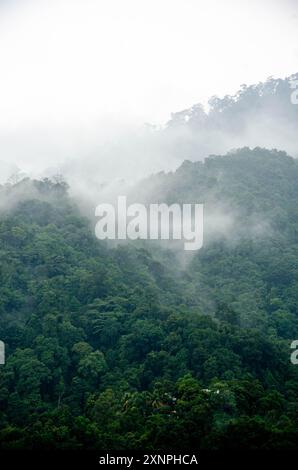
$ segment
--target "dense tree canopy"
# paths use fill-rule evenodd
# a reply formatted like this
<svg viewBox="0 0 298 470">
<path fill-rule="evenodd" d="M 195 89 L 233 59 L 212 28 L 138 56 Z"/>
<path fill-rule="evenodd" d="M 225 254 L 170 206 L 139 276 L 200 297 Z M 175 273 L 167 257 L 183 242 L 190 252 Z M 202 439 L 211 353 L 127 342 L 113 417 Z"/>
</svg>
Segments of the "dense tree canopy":
<svg viewBox="0 0 298 470">
<path fill-rule="evenodd" d="M 298 369 L 290 361 L 290 342 L 298 337 L 297 303 L 298 299 L 298 162 L 284 154 L 274 151 L 242 149 L 222 157 L 210 157 L 203 163 L 186 162 L 174 173 L 158 175 L 142 183 L 143 198 L 152 201 L 163 199 L 169 202 L 205 202 L 207 215 L 213 213 L 216 202 L 232 216 L 232 228 L 223 233 L 210 225 L 203 249 L 182 262 L 180 254 L 156 245 L 135 243 L 112 248 L 95 238 L 90 222 L 82 216 L 67 194 L 67 187 L 63 181 L 37 181 L 25 180 L 1 188 L 1 198 L 9 202 L 0 217 L 0 338 L 6 343 L 6 365 L 0 367 L 0 448 L 160 449 L 295 448 L 298 441 Z"/>
</svg>

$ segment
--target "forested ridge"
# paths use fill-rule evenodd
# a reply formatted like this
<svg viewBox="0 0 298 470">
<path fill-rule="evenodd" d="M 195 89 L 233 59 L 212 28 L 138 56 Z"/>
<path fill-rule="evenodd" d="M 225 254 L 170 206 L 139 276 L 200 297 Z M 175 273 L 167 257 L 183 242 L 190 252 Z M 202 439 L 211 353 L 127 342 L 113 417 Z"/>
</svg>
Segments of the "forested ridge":
<svg viewBox="0 0 298 470">
<path fill-rule="evenodd" d="M 111 247 L 95 238 L 92 222 L 80 214 L 63 181 L 27 180 L 1 187 L 0 248 L 0 338 L 6 345 L 6 365 L 0 367 L 0 448 L 52 449 L 57 448 L 100 449 L 221 449 L 225 448 L 266 449 L 298 448 L 298 367 L 290 362 L 290 343 L 298 337 L 298 162 L 282 152 L 244 148 L 222 156 L 211 156 L 203 162 L 184 162 L 176 172 L 155 175 L 142 182 L 135 192 L 143 202 L 204 202 L 207 219 L 206 235 L 203 248 L 181 263 L 181 254 L 170 249 L 143 243 L 132 243 Z"/>
</svg>

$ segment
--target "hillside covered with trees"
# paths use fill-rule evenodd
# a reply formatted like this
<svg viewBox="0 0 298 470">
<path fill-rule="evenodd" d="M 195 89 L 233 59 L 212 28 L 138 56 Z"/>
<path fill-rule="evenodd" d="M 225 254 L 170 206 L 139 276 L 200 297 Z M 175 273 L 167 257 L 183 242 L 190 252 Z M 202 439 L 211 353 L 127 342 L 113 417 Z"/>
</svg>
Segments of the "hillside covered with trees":
<svg viewBox="0 0 298 470">
<path fill-rule="evenodd" d="M 147 202 L 201 202 L 205 204 L 206 232 L 203 248 L 186 259 L 177 251 L 144 243 L 132 243 L 111 247 L 95 238 L 92 223 L 80 213 L 62 180 L 25 180 L 1 187 L 0 237 L 0 338 L 6 345 L 6 364 L 0 368 L 0 449 L 184 449 L 297 449 L 298 435 L 298 367 L 290 362 L 290 343 L 298 337 L 298 161 L 281 152 L 246 148 L 222 156 L 211 156 L 203 162 L 184 162 L 176 172 L 151 176 L 134 190 L 140 199 Z"/>
</svg>

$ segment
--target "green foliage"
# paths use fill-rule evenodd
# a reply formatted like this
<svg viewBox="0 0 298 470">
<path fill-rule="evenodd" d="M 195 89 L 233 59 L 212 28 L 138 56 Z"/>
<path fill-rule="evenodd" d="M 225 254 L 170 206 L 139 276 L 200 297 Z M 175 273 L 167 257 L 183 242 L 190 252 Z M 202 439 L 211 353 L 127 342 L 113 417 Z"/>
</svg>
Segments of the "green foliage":
<svg viewBox="0 0 298 470">
<path fill-rule="evenodd" d="M 273 151 L 243 149 L 223 157 L 212 157 L 201 163 L 186 163 L 173 174 L 157 176 L 151 200 L 163 194 L 167 201 L 205 202 L 207 214 L 217 200 L 233 211 L 234 227 L 228 234 L 209 232 L 204 247 L 182 268 L 172 252 L 150 246 L 128 245 L 111 249 L 95 239 L 88 221 L 81 217 L 69 199 L 63 182 L 31 182 L 26 180 L 10 188 L 2 188 L 2 194 L 28 195 L 11 204 L 10 211 L 2 214 L 0 221 L 0 336 L 7 346 L 7 364 L 0 368 L 0 448 L 152 449 L 293 448 L 297 446 L 297 411 L 298 371 L 290 362 L 290 341 L 298 337 L 297 303 L 298 299 L 298 227 L 297 223 L 298 163 L 283 154 Z M 152 184 L 151 180 L 142 184 L 147 196 Z"/>
</svg>

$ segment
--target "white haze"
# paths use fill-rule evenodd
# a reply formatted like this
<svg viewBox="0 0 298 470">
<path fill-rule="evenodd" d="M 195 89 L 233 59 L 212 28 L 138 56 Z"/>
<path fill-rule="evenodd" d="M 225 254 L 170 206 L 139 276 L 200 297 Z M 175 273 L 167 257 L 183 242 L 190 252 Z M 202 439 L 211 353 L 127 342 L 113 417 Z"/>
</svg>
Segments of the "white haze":
<svg viewBox="0 0 298 470">
<path fill-rule="evenodd" d="M 169 140 L 158 136 L 146 123 L 164 124 L 170 118 L 170 112 L 187 108 L 198 102 L 206 103 L 213 94 L 233 94 L 242 83 L 255 83 L 270 76 L 284 77 L 296 72 L 298 54 L 297 1 L 278 0 L 125 0 L 1 0 L 0 5 L 0 161 L 2 182 L 18 166 L 21 170 L 34 175 L 62 172 L 78 193 L 90 197 L 107 180 L 127 180 L 131 181 L 156 171 L 176 168 L 185 158 L 200 159 L 210 153 L 224 152 L 235 146 L 262 144 L 258 135 L 249 135 L 248 142 L 229 141 L 224 134 L 216 139 L 203 136 L 196 155 L 188 155 L 187 146 L 179 149 L 180 134 Z M 267 145 L 282 147 L 287 138 L 280 136 L 277 145 L 271 144 L 271 134 L 264 139 Z"/>
<path fill-rule="evenodd" d="M 115 202 L 117 195 L 129 194 L 135 181 L 155 172 L 174 170 L 184 159 L 199 160 L 211 153 L 225 153 L 231 149 L 245 145 L 283 148 L 293 154 L 298 153 L 294 130 L 273 121 L 268 127 L 270 115 L 264 115 L 256 127 L 250 121 L 241 135 L 232 135 L 222 131 L 193 133 L 188 127 L 162 132 L 172 113 L 201 102 L 207 107 L 208 98 L 214 95 L 234 94 L 242 83 L 251 84 L 266 80 L 268 76 L 285 77 L 297 71 L 298 48 L 297 7 L 294 1 L 262 0 L 58 0 L 7 0 L 0 3 L 0 182 L 6 181 L 18 168 L 33 176 L 63 174 L 69 183 L 71 194 L 75 196 L 82 210 L 94 219 L 94 207 L 101 202 Z M 219 204 L 205 214 L 204 228 L 207 241 L 217 236 L 229 239 L 237 230 L 237 214 Z M 37 196 L 30 186 L 20 187 L 19 191 L 0 200 L 0 210 L 8 210 L 18 201 Z M 258 236 L 271 231 L 265 222 L 256 220 L 251 223 L 251 236 Z M 180 243 L 171 242 L 166 246 L 180 250 Z"/>
</svg>

